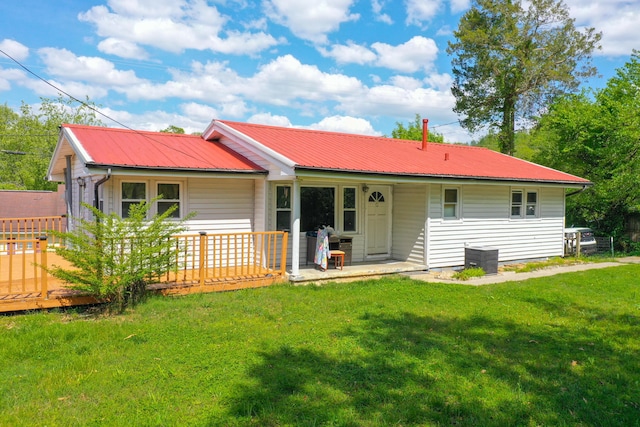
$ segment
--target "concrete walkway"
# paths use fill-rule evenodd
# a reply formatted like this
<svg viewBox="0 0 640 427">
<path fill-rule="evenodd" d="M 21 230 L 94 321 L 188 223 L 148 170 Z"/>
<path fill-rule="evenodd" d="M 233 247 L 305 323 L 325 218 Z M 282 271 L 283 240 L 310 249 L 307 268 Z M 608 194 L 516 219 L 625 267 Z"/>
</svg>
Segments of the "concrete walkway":
<svg viewBox="0 0 640 427">
<path fill-rule="evenodd" d="M 520 281 L 534 278 L 545 277 L 565 273 L 584 271 L 594 269 L 614 267 L 632 264 L 640 264 L 640 257 L 625 257 L 618 259 L 614 262 L 589 263 L 563 266 L 556 266 L 531 272 L 524 272 L 520 273 L 512 272 L 501 272 L 495 275 L 489 275 L 464 281 L 452 279 L 450 275 L 435 272 L 423 273 L 407 273 L 413 279 L 431 282 L 446 283 L 456 283 L 475 286 L 512 281 Z"/>
</svg>

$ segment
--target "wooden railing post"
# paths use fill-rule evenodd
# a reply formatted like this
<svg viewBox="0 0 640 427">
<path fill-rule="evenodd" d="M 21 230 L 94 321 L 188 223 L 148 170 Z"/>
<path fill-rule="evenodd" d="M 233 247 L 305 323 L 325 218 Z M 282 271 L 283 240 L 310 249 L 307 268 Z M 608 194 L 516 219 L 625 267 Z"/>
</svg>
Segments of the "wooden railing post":
<svg viewBox="0 0 640 427">
<path fill-rule="evenodd" d="M 206 252 L 206 240 L 207 232 L 200 232 L 199 249 L 199 282 L 200 286 L 204 286 L 205 278 L 205 274 Z"/>
<path fill-rule="evenodd" d="M 41 289 L 41 294 L 43 299 L 48 299 L 48 274 L 46 268 L 48 267 L 47 252 L 47 236 L 39 236 L 39 248 L 41 255 L 41 278 L 42 282 Z"/>
<path fill-rule="evenodd" d="M 282 251 L 281 255 L 280 274 L 284 277 L 286 270 L 287 249 L 288 243 L 288 237 L 289 233 L 287 232 L 282 232 Z"/>
</svg>

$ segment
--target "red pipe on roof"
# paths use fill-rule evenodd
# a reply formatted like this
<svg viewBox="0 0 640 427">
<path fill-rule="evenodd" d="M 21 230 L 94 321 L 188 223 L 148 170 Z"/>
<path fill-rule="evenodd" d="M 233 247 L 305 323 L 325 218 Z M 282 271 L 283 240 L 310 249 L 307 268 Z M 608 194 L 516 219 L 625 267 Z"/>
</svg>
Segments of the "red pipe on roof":
<svg viewBox="0 0 640 427">
<path fill-rule="evenodd" d="M 427 147 L 428 135 L 428 119 L 423 119 L 423 131 L 422 146 L 422 150 L 425 151 L 426 151 Z"/>
</svg>

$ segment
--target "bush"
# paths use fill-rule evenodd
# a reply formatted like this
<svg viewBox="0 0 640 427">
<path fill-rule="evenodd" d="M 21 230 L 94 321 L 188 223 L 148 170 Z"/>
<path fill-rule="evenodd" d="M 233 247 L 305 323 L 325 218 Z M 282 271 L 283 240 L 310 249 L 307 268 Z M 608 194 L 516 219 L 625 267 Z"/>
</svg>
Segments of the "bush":
<svg viewBox="0 0 640 427">
<path fill-rule="evenodd" d="M 73 231 L 52 233 L 65 240 L 65 246 L 56 248 L 56 252 L 73 266 L 70 270 L 55 265 L 48 270 L 52 275 L 69 283 L 71 288 L 93 296 L 106 303 L 110 311 L 122 312 L 128 306 L 134 305 L 144 299 L 147 292 L 146 285 L 176 267 L 177 241 L 172 237 L 185 230 L 184 223 L 190 216 L 180 221 L 167 220 L 176 207 L 147 220 L 150 205 L 144 202 L 130 207 L 129 218 L 121 218 L 114 213 L 108 215 L 89 205 L 84 205 L 93 211 L 95 220 L 76 219 L 76 226 Z"/>
</svg>

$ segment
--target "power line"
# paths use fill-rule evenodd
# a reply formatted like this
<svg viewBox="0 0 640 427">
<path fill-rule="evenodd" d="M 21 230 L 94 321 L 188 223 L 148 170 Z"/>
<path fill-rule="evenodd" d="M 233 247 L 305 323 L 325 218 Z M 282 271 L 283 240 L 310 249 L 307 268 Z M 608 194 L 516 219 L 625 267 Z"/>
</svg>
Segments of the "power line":
<svg viewBox="0 0 640 427">
<path fill-rule="evenodd" d="M 435 128 L 457 124 L 460 122 L 458 121 L 453 121 L 455 122 L 451 122 L 443 124 L 442 124 L 431 126 L 431 128 Z"/>
<path fill-rule="evenodd" d="M 27 72 L 72 100 L 77 102 L 94 112 L 117 124 L 126 129 L 136 133 L 167 148 L 180 153 L 195 160 L 201 160 L 201 159 L 183 151 L 179 150 L 156 139 L 147 134 L 132 128 L 111 117 L 89 104 L 77 98 L 54 85 L 34 72 L 0 48 L 0 52 Z"/>
</svg>

